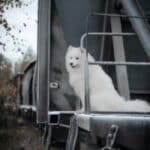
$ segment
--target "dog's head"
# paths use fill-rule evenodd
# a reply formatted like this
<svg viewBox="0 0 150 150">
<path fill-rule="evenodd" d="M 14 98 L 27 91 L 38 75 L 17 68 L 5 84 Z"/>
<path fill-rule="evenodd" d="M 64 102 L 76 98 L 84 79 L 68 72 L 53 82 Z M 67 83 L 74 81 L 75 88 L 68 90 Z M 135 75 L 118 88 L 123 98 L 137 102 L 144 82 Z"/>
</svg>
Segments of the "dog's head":
<svg viewBox="0 0 150 150">
<path fill-rule="evenodd" d="M 79 69 L 79 68 L 83 67 L 85 54 L 85 49 L 78 47 L 69 46 L 67 51 L 66 58 L 66 66 L 68 71 L 73 70 Z"/>
</svg>

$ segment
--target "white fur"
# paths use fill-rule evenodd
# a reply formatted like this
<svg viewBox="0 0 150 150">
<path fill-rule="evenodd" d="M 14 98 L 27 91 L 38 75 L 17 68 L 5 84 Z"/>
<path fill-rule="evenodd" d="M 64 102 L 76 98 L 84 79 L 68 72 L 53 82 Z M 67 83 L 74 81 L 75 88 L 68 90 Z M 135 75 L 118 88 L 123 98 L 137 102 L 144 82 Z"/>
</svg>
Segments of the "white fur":
<svg viewBox="0 0 150 150">
<path fill-rule="evenodd" d="M 90 92 L 90 96 L 91 110 L 94 111 L 122 111 L 143 112 L 148 112 L 150 111 L 150 107 L 147 102 L 141 100 L 127 101 L 117 93 L 116 89 L 114 87 L 113 83 L 111 79 L 104 71 L 101 66 L 95 65 L 90 65 L 89 68 L 89 74 L 90 82 L 89 80 Z M 85 53 L 85 49 L 82 49 L 78 47 L 75 47 L 69 46 L 68 49 L 66 56 L 66 68 L 69 74 L 69 81 L 70 85 L 74 88 L 75 92 L 81 99 L 83 105 L 84 107 L 84 67 Z M 95 61 L 93 57 L 89 54 L 88 55 L 88 59 L 91 63 Z M 82 108 L 82 112 L 84 110 L 83 106 Z M 72 66 L 70 65 L 72 62 Z"/>
</svg>

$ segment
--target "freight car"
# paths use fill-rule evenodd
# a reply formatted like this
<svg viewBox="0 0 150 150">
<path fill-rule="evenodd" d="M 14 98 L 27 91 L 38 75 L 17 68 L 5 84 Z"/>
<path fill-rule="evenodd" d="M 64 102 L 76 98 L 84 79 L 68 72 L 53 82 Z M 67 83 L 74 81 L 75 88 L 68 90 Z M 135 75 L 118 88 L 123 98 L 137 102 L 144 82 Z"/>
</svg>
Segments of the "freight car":
<svg viewBox="0 0 150 150">
<path fill-rule="evenodd" d="M 105 70 L 112 78 L 115 86 L 120 94 L 128 99 L 133 98 L 137 98 L 146 99 L 149 103 L 150 97 L 150 70 L 149 66 L 150 48 L 150 36 L 149 19 L 150 1 L 146 0 L 60 0 L 39 0 L 38 23 L 38 56 L 36 66 L 34 70 L 34 86 L 33 90 L 29 90 L 27 94 L 32 91 L 34 95 L 36 112 L 36 117 L 37 123 L 45 126 L 44 142 L 46 150 L 51 149 L 54 147 L 58 149 L 65 148 L 69 150 L 79 149 L 84 150 L 114 150 L 118 149 L 125 150 L 146 150 L 150 149 L 150 145 L 149 141 L 150 135 L 150 117 L 149 113 L 97 112 L 91 112 L 89 103 L 88 66 L 91 65 L 87 63 L 85 69 L 85 82 L 86 88 L 85 93 L 85 111 L 81 113 L 78 110 L 81 104 L 80 100 L 76 95 L 68 82 L 68 75 L 65 66 L 65 56 L 68 45 L 79 46 L 84 47 L 95 57 L 97 65 L 102 65 Z M 25 85 L 29 82 L 22 81 Z M 30 104 L 30 95 L 28 98 Z M 30 83 L 32 84 L 30 76 Z"/>
</svg>

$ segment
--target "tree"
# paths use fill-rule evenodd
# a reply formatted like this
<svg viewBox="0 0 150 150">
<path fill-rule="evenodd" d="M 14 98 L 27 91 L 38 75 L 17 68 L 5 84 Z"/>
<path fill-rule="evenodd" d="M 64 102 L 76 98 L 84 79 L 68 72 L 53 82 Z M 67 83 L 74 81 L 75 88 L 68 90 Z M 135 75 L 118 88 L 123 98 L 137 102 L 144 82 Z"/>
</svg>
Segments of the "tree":
<svg viewBox="0 0 150 150">
<path fill-rule="evenodd" d="M 7 10 L 11 8 L 21 8 L 23 6 L 28 6 L 28 4 L 23 2 L 26 0 L 0 0 L 0 25 L 4 27 L 6 30 L 6 31 L 10 31 L 11 30 L 11 26 L 9 25 L 7 20 L 5 19 L 3 15 L 5 12 Z"/>
<path fill-rule="evenodd" d="M 11 77 L 12 79 L 13 74 L 12 70 L 12 66 L 10 62 L 8 60 L 3 54 L 0 54 L 0 111 L 2 106 L 3 108 L 3 104 L 7 101 L 11 101 L 12 103 L 12 97 L 11 92 L 13 89 L 12 84 L 10 82 Z"/>
<path fill-rule="evenodd" d="M 3 54 L 0 54 L 0 84 L 3 84 L 11 78 L 13 74 L 12 71 L 12 66 L 8 59 L 6 58 L 5 57 Z"/>
<path fill-rule="evenodd" d="M 30 47 L 29 46 L 24 54 L 22 59 L 15 63 L 15 73 L 19 72 L 23 72 L 25 68 L 26 68 L 28 64 L 32 62 L 32 61 L 36 59 L 36 57 L 35 53 L 34 53 L 32 48 Z"/>
<path fill-rule="evenodd" d="M 8 22 L 6 18 L 4 16 L 5 10 L 7 10 L 11 8 L 17 7 L 21 7 L 22 5 L 22 0 L 0 0 L 0 27 L 4 27 L 4 30 L 5 28 L 7 34 L 11 34 L 9 32 L 11 31 L 11 27 Z M 5 51 L 5 48 L 6 44 L 4 42 L 0 41 L 0 46 L 2 46 Z M 15 40 L 15 36 L 11 35 L 9 36 L 14 40 Z"/>
<path fill-rule="evenodd" d="M 0 0 L 0 27 L 3 27 L 5 29 L 6 33 L 6 35 L 10 37 L 14 42 L 13 41 L 14 45 L 18 42 L 18 38 L 15 35 L 11 33 L 12 28 L 11 26 L 8 22 L 8 21 L 4 16 L 5 11 L 6 11 L 13 8 L 21 8 L 22 6 L 26 6 L 31 5 L 29 4 L 33 1 L 32 0 L 28 1 L 26 0 Z M 6 50 L 6 43 L 1 40 L 1 36 L 0 39 L 0 47 L 4 48 L 2 49 L 5 50 Z M 26 23 L 22 23 L 24 24 L 24 27 L 26 27 Z M 22 40 L 24 39 L 21 39 L 21 42 L 23 42 Z M 18 47 L 18 51 L 20 50 Z M 21 30 L 18 31 L 21 32 Z"/>
</svg>

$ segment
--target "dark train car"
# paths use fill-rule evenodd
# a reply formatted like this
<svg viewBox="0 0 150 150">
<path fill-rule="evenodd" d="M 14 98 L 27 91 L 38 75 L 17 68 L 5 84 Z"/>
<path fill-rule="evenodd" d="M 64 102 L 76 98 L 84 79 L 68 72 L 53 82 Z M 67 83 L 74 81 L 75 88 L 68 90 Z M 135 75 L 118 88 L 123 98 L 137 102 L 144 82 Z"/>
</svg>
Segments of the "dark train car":
<svg viewBox="0 0 150 150">
<path fill-rule="evenodd" d="M 36 61 L 33 61 L 27 65 L 22 75 L 21 80 L 20 88 L 19 93 L 19 98 L 18 96 L 19 100 L 18 99 L 19 103 L 19 112 L 21 116 L 22 114 L 25 118 L 35 121 L 36 119 L 35 120 L 36 108 L 36 102 L 34 97 L 35 91 L 35 87 L 36 89 L 34 82 L 35 78 L 34 77 L 35 67 Z"/>
<path fill-rule="evenodd" d="M 88 99 L 88 88 L 86 88 L 85 112 L 77 111 L 78 106 L 82 105 L 79 99 L 68 82 L 68 74 L 65 65 L 65 57 L 68 46 L 83 47 L 102 65 L 104 70 L 110 75 L 116 88 L 120 95 L 129 99 L 138 98 L 145 99 L 148 103 L 150 100 L 150 69 L 149 65 L 150 49 L 150 37 L 149 18 L 150 2 L 146 0 L 64 0 L 39 0 L 38 43 L 38 53 L 37 64 L 33 63 L 26 69 L 22 84 L 22 94 L 23 100 L 21 104 L 29 106 L 36 104 L 37 122 L 46 126 L 45 135 L 45 149 L 52 149 L 53 146 L 58 149 L 66 147 L 66 150 L 72 150 L 76 149 L 85 150 L 113 150 L 117 149 L 126 150 L 146 150 L 150 149 L 149 139 L 150 137 L 150 113 L 142 113 L 102 112 L 91 112 Z M 88 81 L 88 70 L 85 69 L 86 84 Z"/>
</svg>

